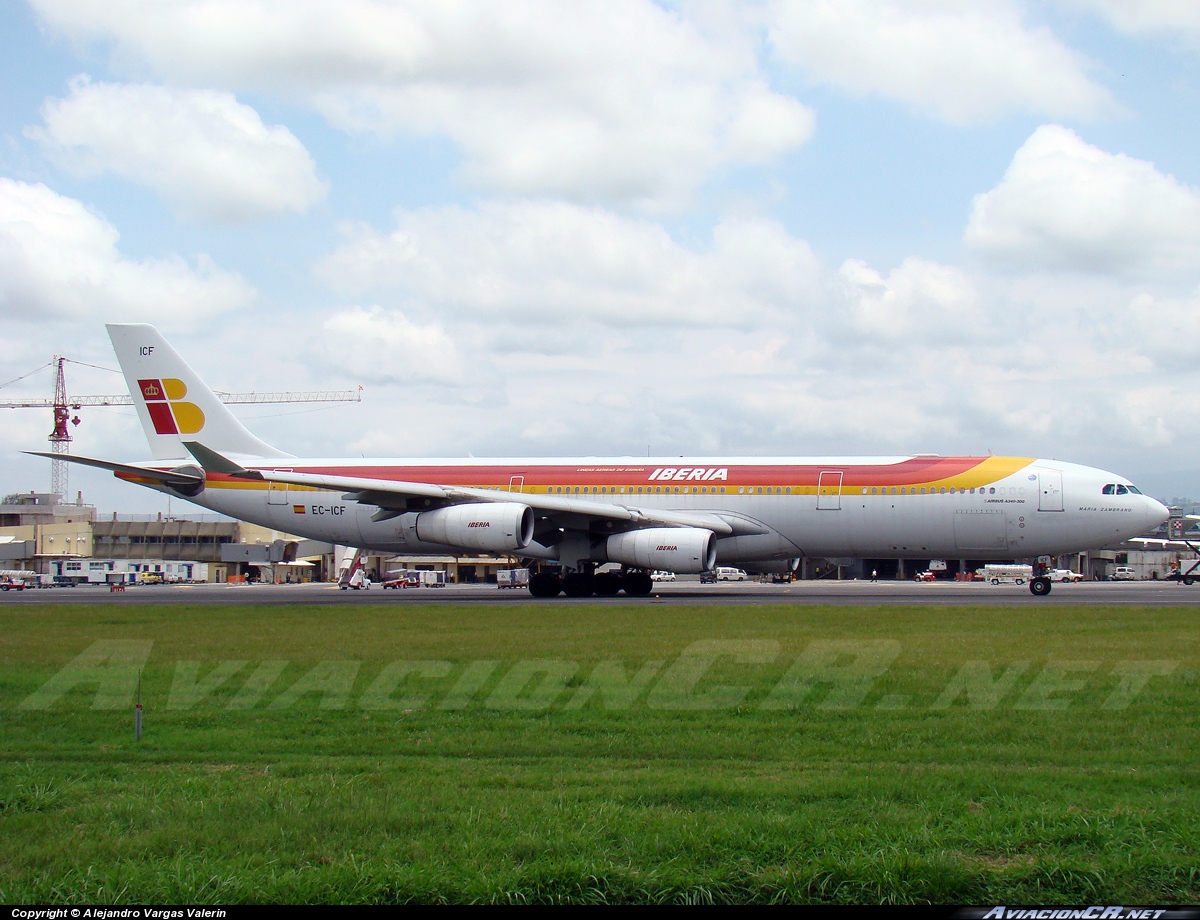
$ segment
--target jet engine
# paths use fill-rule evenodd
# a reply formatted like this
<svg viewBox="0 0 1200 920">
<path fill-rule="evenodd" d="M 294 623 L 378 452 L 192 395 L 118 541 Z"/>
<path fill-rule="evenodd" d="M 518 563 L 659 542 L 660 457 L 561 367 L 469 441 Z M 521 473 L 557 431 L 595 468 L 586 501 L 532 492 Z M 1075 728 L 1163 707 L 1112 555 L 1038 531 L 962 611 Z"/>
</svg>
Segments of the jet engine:
<svg viewBox="0 0 1200 920">
<path fill-rule="evenodd" d="M 713 532 L 702 528 L 652 528 L 625 532 L 608 537 L 606 544 L 607 557 L 609 561 L 646 569 L 667 571 L 680 574 L 694 574 L 707 571 L 714 566 L 716 555 L 716 543 Z"/>
<path fill-rule="evenodd" d="M 505 553 L 523 549 L 533 540 L 534 516 L 531 508 L 523 504 L 503 502 L 458 504 L 418 514 L 415 523 L 416 534 L 421 541 L 442 544 L 483 551 Z"/>
</svg>

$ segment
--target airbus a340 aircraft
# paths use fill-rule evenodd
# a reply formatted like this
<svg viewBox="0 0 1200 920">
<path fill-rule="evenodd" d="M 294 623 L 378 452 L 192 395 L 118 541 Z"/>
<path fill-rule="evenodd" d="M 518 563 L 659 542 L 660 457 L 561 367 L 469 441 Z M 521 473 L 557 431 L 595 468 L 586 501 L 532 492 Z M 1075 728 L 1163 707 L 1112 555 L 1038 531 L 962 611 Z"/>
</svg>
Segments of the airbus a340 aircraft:
<svg viewBox="0 0 1200 920">
<path fill-rule="evenodd" d="M 414 460 L 300 459 L 271 447 L 248 432 L 152 326 L 139 324 L 107 327 L 153 454 L 152 461 L 123 463 L 73 456 L 67 459 L 112 471 L 118 478 L 185 498 L 212 511 L 313 539 L 406 555 L 484 552 L 511 554 L 546 563 L 529 581 L 532 595 L 649 594 L 652 570 L 699 574 L 723 563 L 764 571 L 788 571 L 799 557 L 1014 559 L 1096 548 L 1147 533 L 1168 519 L 1168 510 L 1117 475 L 1076 464 L 1022 457 L 741 458 Z M 1050 592 L 1049 578 L 1034 578 L 1030 588 L 1036 596 Z M 622 572 L 593 574 L 597 564 L 620 563 Z"/>
</svg>

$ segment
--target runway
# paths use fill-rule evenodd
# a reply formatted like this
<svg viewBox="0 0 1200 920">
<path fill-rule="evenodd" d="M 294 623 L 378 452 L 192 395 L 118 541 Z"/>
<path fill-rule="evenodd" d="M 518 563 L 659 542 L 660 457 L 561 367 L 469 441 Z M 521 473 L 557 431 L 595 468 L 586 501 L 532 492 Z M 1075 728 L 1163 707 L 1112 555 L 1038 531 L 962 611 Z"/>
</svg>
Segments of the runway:
<svg viewBox="0 0 1200 920">
<path fill-rule="evenodd" d="M 0 607 L 55 604 L 134 605 L 158 604 L 225 605 L 306 605 L 533 604 L 551 608 L 576 605 L 626 605 L 630 604 L 707 605 L 780 604 L 869 606 L 880 605 L 1014 606 L 1045 605 L 1200 606 L 1200 585 L 1190 587 L 1167 581 L 1056 583 L 1049 597 L 1034 598 L 1026 586 L 947 582 L 921 583 L 906 581 L 809 581 L 778 585 L 753 582 L 703 585 L 696 580 L 657 584 L 653 595 L 641 598 L 617 597 L 533 599 L 525 589 L 499 589 L 494 585 L 452 585 L 440 588 L 343 590 L 332 584 L 252 585 L 159 585 L 131 586 L 124 592 L 112 593 L 102 586 L 0 592 Z"/>
</svg>

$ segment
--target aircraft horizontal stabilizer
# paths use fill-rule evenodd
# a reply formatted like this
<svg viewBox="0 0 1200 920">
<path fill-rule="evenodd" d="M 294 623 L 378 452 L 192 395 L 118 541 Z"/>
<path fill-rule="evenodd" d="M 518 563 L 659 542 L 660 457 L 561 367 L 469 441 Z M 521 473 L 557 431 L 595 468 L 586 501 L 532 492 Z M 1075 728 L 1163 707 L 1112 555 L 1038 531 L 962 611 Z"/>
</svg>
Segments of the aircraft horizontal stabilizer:
<svg viewBox="0 0 1200 920">
<path fill-rule="evenodd" d="M 163 470 L 73 455 L 34 451 L 22 451 L 29 455 L 42 457 L 54 460 L 63 460 L 108 470 L 115 473 L 125 473 L 158 480 L 168 484 L 202 484 L 205 478 L 202 472 L 183 469 Z"/>
</svg>

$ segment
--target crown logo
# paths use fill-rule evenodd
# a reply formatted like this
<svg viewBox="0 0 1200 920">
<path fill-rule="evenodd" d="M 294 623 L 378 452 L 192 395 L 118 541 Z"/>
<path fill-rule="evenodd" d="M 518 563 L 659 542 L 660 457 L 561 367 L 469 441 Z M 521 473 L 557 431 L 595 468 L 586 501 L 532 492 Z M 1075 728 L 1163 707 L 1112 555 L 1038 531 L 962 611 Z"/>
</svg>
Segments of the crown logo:
<svg viewBox="0 0 1200 920">
<path fill-rule="evenodd" d="M 160 391 L 158 387 L 153 384 L 148 384 L 143 390 L 145 397 L 156 397 L 160 395 Z"/>
</svg>

